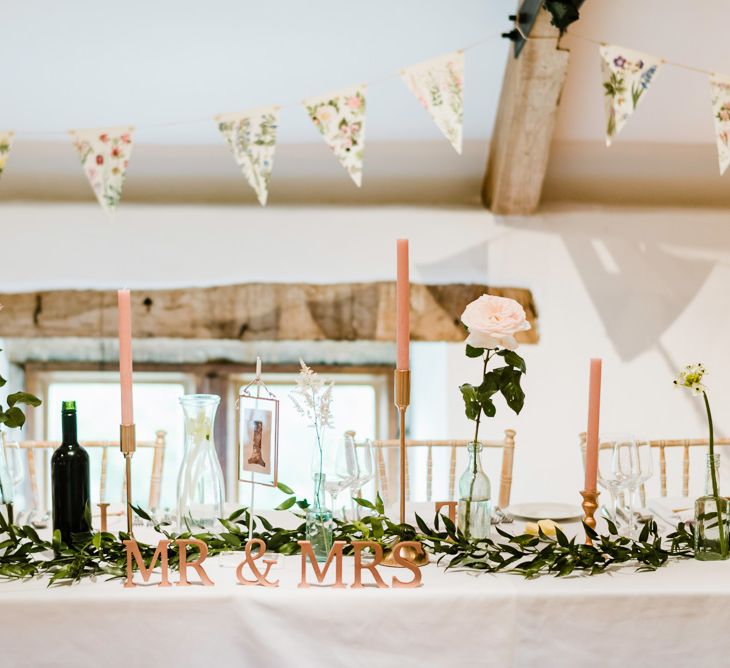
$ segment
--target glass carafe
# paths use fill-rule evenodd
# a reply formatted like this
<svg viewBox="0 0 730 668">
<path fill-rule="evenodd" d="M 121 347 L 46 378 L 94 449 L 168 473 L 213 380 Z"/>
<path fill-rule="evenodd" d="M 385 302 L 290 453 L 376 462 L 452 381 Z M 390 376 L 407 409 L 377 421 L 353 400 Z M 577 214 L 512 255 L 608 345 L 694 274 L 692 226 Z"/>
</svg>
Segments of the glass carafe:
<svg viewBox="0 0 730 668">
<path fill-rule="evenodd" d="M 223 473 L 216 453 L 214 441 L 214 418 L 221 398 L 217 395 L 195 394 L 183 396 L 180 400 L 184 415 L 185 425 L 185 436 L 184 455 L 178 478 L 177 493 L 177 521 L 180 530 L 209 530 L 216 527 L 218 519 L 223 516 L 224 493 Z"/>
<path fill-rule="evenodd" d="M 720 494 L 720 470 L 719 465 L 720 455 L 707 455 L 706 494 L 695 501 L 695 557 L 699 560 L 723 560 L 728 559 L 729 552 L 728 545 L 730 530 L 730 503 Z M 717 498 L 713 494 L 713 474 L 718 494 Z"/>
<path fill-rule="evenodd" d="M 469 458 L 468 465 L 459 481 L 459 495 L 457 525 L 466 538 L 474 540 L 489 538 L 491 530 L 491 485 L 489 479 L 482 469 L 480 456 L 483 446 L 478 443 L 470 443 L 467 447 Z"/>
</svg>

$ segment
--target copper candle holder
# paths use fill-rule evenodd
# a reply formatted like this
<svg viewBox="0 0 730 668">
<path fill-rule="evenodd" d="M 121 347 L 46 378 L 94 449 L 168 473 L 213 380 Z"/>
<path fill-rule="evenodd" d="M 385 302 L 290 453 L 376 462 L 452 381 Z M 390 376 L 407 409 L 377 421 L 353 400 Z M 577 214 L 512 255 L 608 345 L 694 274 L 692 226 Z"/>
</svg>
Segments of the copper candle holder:
<svg viewBox="0 0 730 668">
<path fill-rule="evenodd" d="M 583 490 L 580 493 L 583 498 L 582 506 L 584 513 L 583 521 L 585 525 L 595 530 L 596 524 L 595 513 L 598 507 L 598 497 L 600 492 L 593 490 Z M 592 539 L 587 533 L 585 543 L 588 545 L 592 545 Z"/>
<path fill-rule="evenodd" d="M 132 471 L 131 466 L 132 456 L 136 449 L 136 430 L 134 424 L 126 425 L 122 424 L 120 427 L 120 449 L 125 458 L 126 498 L 127 533 L 131 536 L 133 535 L 132 524 Z"/>
</svg>

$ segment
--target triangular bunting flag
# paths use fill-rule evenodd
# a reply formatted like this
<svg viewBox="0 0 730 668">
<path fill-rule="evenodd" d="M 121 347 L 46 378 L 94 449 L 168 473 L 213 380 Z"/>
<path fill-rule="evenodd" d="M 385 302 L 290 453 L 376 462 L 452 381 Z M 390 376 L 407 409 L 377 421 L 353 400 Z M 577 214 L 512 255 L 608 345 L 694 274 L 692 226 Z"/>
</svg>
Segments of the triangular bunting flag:
<svg viewBox="0 0 730 668">
<path fill-rule="evenodd" d="M 243 174 L 257 195 L 259 203 L 264 207 L 267 203 L 269 179 L 273 168 L 273 160 L 275 149 L 278 114 L 278 107 L 274 106 L 243 113 L 220 115 L 215 118 L 220 131 L 226 139 Z"/>
<path fill-rule="evenodd" d="M 112 213 L 121 199 L 122 191 L 132 147 L 132 137 L 133 127 L 115 127 L 117 128 L 72 130 L 73 143 L 80 156 L 84 171 L 99 202 L 108 213 Z"/>
<path fill-rule="evenodd" d="M 4 171 L 12 146 L 14 135 L 13 131 L 0 131 L 0 176 Z"/>
<path fill-rule="evenodd" d="M 618 134 L 637 107 L 654 78 L 662 59 L 615 45 L 601 45 L 600 50 L 602 61 L 602 75 L 607 119 L 606 136 L 606 145 L 610 146 L 612 138 Z"/>
<path fill-rule="evenodd" d="M 714 75 L 710 77 L 711 98 L 720 172 L 722 176 L 730 163 L 730 78 Z"/>
<path fill-rule="evenodd" d="M 357 186 L 361 186 L 364 151 L 364 141 L 366 98 L 366 86 L 362 85 L 341 90 L 334 93 L 307 99 L 302 102 L 310 118 L 334 153 L 341 164 L 346 169 Z"/>
<path fill-rule="evenodd" d="M 464 55 L 463 51 L 457 51 L 401 70 L 400 75 L 405 84 L 429 113 L 437 126 L 460 155 L 462 150 Z"/>
</svg>

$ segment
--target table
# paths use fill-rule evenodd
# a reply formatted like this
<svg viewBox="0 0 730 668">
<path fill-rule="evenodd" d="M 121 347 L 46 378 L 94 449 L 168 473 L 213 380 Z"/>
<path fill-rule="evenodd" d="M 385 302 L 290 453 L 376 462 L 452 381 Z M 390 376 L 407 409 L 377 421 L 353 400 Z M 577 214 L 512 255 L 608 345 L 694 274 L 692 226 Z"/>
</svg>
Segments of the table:
<svg viewBox="0 0 730 668">
<path fill-rule="evenodd" d="M 205 567 L 216 586 L 124 589 L 119 582 L 89 582 L 48 590 L 44 581 L 0 583 L 0 645 L 5 666 L 109 666 L 268 666 L 490 666 L 501 667 L 573 666 L 716 667 L 727 665 L 730 647 L 730 562 L 703 563 L 691 560 L 673 563 L 655 573 L 636 573 L 630 568 L 599 576 L 526 581 L 519 576 L 446 572 L 432 563 L 423 569 L 423 586 L 418 589 L 298 589 L 300 557 L 283 557 L 281 568 L 271 573 L 281 580 L 277 590 L 236 585 L 234 569 L 211 557 Z M 344 581 L 352 583 L 352 558 L 345 558 Z M 382 568 L 384 578 L 396 572 Z"/>
</svg>

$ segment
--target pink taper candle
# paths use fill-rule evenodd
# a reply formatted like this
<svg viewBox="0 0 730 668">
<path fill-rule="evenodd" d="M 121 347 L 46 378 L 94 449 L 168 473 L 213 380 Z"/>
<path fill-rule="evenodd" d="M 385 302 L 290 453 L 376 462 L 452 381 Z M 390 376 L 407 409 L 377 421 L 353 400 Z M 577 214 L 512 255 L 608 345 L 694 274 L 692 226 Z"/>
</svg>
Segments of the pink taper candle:
<svg viewBox="0 0 730 668">
<path fill-rule="evenodd" d="M 596 491 L 599 442 L 599 427 L 602 360 L 593 358 L 590 363 L 589 400 L 585 468 L 585 482 L 584 487 L 585 491 Z"/>
<path fill-rule="evenodd" d="M 410 286 L 409 281 L 409 256 L 407 239 L 398 239 L 397 244 L 397 274 L 396 297 L 397 311 L 396 328 L 397 350 L 397 370 L 409 370 L 409 351 L 410 335 L 409 312 L 410 308 L 409 297 Z"/>
<path fill-rule="evenodd" d="M 133 410 L 132 389 L 133 385 L 132 378 L 132 353 L 131 330 L 131 295 L 129 290 L 124 289 L 118 291 L 119 346 L 120 379 L 121 391 L 121 425 L 134 425 Z"/>
</svg>

